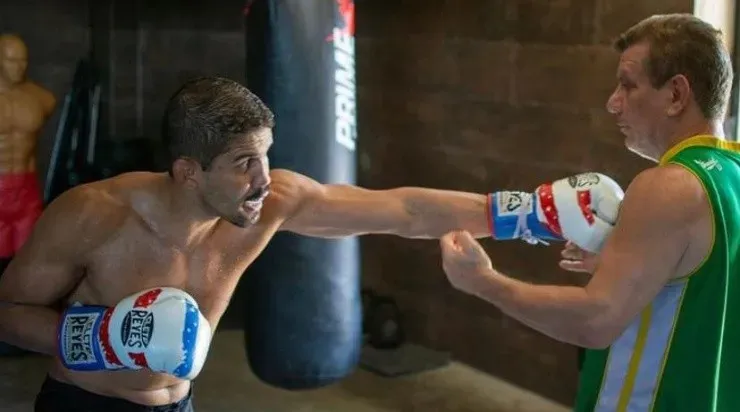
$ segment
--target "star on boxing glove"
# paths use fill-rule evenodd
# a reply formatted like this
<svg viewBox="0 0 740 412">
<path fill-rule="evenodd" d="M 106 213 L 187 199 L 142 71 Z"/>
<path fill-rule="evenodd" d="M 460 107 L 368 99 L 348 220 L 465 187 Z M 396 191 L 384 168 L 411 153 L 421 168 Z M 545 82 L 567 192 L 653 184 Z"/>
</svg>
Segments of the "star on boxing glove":
<svg viewBox="0 0 740 412">
<path fill-rule="evenodd" d="M 512 239 L 521 239 L 531 244 L 543 243 L 547 244 L 546 240 L 568 240 L 587 251 L 598 253 L 617 219 L 620 204 L 624 196 L 622 188 L 612 179 L 600 173 L 583 173 L 538 186 L 533 193 L 514 191 L 502 191 L 491 194 L 489 198 L 491 219 L 492 238 L 499 240 Z"/>
<path fill-rule="evenodd" d="M 58 351 L 62 364 L 70 370 L 85 371 L 131 369 L 146 368 L 155 372 L 165 373 L 184 379 L 192 379 L 200 373 L 206 358 L 212 336 L 210 324 L 201 313 L 195 300 L 187 293 L 176 288 L 162 287 L 146 290 L 126 297 L 113 307 L 82 305 L 69 306 L 62 314 L 58 329 Z"/>
</svg>

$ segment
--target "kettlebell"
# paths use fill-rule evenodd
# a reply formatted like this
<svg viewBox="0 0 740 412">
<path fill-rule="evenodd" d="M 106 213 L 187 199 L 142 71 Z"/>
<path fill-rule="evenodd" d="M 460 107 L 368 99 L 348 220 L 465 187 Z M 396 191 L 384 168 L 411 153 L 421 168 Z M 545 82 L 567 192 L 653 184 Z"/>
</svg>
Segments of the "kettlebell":
<svg viewBox="0 0 740 412">
<path fill-rule="evenodd" d="M 398 306 L 393 299 L 389 297 L 376 295 L 372 300 L 367 316 L 367 331 L 369 344 L 374 348 L 387 350 L 399 348 L 404 342 L 405 336 L 402 326 L 402 318 L 400 310 Z"/>
</svg>

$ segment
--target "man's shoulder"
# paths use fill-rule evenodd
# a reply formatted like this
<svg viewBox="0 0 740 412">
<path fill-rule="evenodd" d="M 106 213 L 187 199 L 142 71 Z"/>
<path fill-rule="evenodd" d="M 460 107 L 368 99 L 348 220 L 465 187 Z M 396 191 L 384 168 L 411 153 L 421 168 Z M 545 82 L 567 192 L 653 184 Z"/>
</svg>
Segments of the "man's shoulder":
<svg viewBox="0 0 740 412">
<path fill-rule="evenodd" d="M 130 172 L 73 187 L 65 192 L 53 202 L 57 209 L 72 215 L 79 215 L 91 220 L 110 219 L 117 221 L 124 219 L 136 211 L 135 204 L 148 199 L 152 200 L 157 197 L 155 183 L 156 179 L 161 178 L 157 174 L 145 172 Z"/>
<path fill-rule="evenodd" d="M 270 193 L 265 202 L 265 213 L 262 214 L 269 219 L 274 219 L 281 223 L 293 217 L 302 210 L 311 205 L 316 201 L 325 199 L 328 192 L 328 188 L 338 186 L 331 184 L 324 184 L 310 177 L 297 172 L 284 169 L 273 169 L 270 173 L 271 180 Z"/>
<path fill-rule="evenodd" d="M 18 89 L 23 95 L 28 96 L 32 99 L 36 100 L 41 103 L 46 113 L 51 113 L 56 105 L 56 96 L 51 91 L 40 85 L 34 82 L 29 80 L 18 87 Z"/>
<path fill-rule="evenodd" d="M 108 217 L 123 213 L 126 208 L 126 206 L 120 197 L 116 196 L 115 193 L 107 189 L 105 185 L 97 182 L 76 186 L 63 193 L 51 203 L 47 210 L 52 211 L 56 214 L 68 215 L 71 217 L 85 217 L 104 216 Z"/>
<path fill-rule="evenodd" d="M 98 246 L 119 231 L 130 215 L 129 211 L 124 204 L 113 197 L 96 183 L 76 186 L 66 191 L 54 199 L 45 209 L 35 226 L 32 244 L 59 244 L 71 241 L 70 247 L 88 250 Z"/>
<path fill-rule="evenodd" d="M 25 92 L 33 94 L 40 98 L 47 99 L 55 99 L 54 94 L 49 90 L 43 86 L 33 81 L 30 80 L 23 83 L 22 88 Z"/>
<path fill-rule="evenodd" d="M 273 184 L 277 183 L 280 184 L 296 184 L 300 183 L 304 179 L 308 178 L 304 175 L 299 173 L 288 169 L 284 169 L 270 169 L 270 177 Z"/>
<path fill-rule="evenodd" d="M 319 185 L 316 181 L 305 175 L 286 169 L 274 169 L 270 171 L 271 184 L 270 187 L 270 193 L 277 199 L 284 202 L 288 202 L 301 197 L 307 192 L 316 189 Z"/>
<path fill-rule="evenodd" d="M 668 163 L 647 169 L 637 174 L 628 188 L 637 187 L 646 190 L 658 190 L 662 192 L 674 194 L 689 194 L 702 189 L 701 183 L 694 173 L 684 165 L 675 163 Z M 667 191 L 665 189 L 672 189 Z"/>
<path fill-rule="evenodd" d="M 271 182 L 270 187 L 270 192 L 265 202 L 265 211 L 264 215 L 274 218 L 281 219 L 291 214 L 293 210 L 297 207 L 303 197 L 310 188 L 312 179 L 293 171 L 285 169 L 272 169 L 270 173 Z"/>
<path fill-rule="evenodd" d="M 674 164 L 666 164 L 644 170 L 637 175 L 629 185 L 625 194 L 624 203 L 641 210 L 645 214 L 659 217 L 663 220 L 680 220 L 701 214 L 702 210 L 707 208 L 707 201 L 705 192 L 701 182 L 692 172 L 682 165 Z"/>
</svg>

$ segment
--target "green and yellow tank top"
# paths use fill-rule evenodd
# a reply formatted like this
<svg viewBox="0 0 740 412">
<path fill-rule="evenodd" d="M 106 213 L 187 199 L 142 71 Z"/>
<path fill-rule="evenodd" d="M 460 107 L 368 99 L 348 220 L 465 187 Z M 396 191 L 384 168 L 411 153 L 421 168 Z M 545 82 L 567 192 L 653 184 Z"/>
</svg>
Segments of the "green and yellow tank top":
<svg viewBox="0 0 740 412">
<path fill-rule="evenodd" d="M 695 136 L 673 147 L 660 160 L 661 165 L 676 164 L 686 168 L 700 180 L 711 204 L 714 224 L 712 249 L 702 264 L 690 275 L 668 283 L 616 341 L 606 350 L 586 350 L 575 407 L 577 412 L 740 412 L 740 265 L 738 249 L 740 245 L 740 144 L 720 140 L 710 136 Z"/>
</svg>

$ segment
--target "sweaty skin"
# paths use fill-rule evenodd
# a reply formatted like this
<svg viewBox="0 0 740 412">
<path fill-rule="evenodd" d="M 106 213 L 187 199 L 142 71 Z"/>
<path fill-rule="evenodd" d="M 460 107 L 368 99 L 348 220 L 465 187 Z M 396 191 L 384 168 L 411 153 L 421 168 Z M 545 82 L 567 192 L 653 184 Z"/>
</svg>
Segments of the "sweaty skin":
<svg viewBox="0 0 740 412">
<path fill-rule="evenodd" d="M 463 228 L 480 237 L 490 236 L 485 195 L 416 188 L 405 188 L 377 191 L 342 185 L 322 185 L 307 177 L 285 170 L 272 170 L 264 179 L 272 184 L 270 194 L 265 198 L 259 221 L 244 228 L 205 215 L 199 222 L 191 213 L 196 201 L 184 202 L 172 178 L 165 174 L 135 172 L 77 187 L 64 193 L 49 206 L 37 224 L 35 231 L 0 280 L 0 301 L 16 303 L 0 307 L 0 334 L 6 341 L 53 356 L 56 352 L 57 304 L 68 305 L 73 302 L 113 306 L 126 296 L 149 287 L 170 286 L 184 290 L 192 295 L 215 330 L 241 276 L 278 230 L 287 230 L 306 235 L 332 237 L 371 233 L 385 233 L 414 238 L 437 238 L 452 229 Z M 191 382 L 144 370 L 136 371 L 75 372 L 67 370 L 56 360 L 50 372 L 52 378 L 71 383 L 90 392 L 126 399 L 139 404 L 159 405 L 178 401 L 188 394 Z"/>
<path fill-rule="evenodd" d="M 26 79 L 28 52 L 25 44 L 19 37 L 12 35 L 1 35 L 0 40 L 0 175 L 7 174 L 22 174 L 36 171 L 35 151 L 39 135 L 56 104 L 54 95 L 33 82 Z"/>
</svg>

